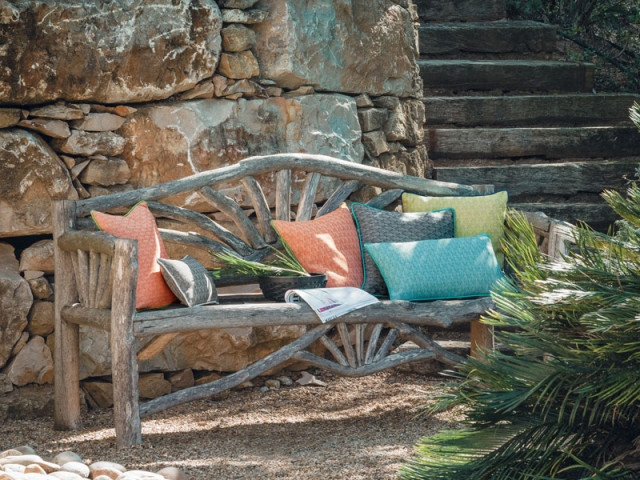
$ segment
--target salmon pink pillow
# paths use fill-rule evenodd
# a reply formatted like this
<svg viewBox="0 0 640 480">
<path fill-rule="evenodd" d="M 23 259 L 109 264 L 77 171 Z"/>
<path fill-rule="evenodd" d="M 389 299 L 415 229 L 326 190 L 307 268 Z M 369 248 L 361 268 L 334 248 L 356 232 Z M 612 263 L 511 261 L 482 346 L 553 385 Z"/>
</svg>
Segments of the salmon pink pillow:
<svg viewBox="0 0 640 480">
<path fill-rule="evenodd" d="M 350 210 L 346 205 L 342 205 L 333 212 L 312 220 L 296 222 L 290 222 L 278 220 L 272 221 L 272 225 L 284 241 L 290 248 L 302 266 L 310 273 L 325 273 L 327 277 L 327 287 L 339 287 L 346 286 L 361 287 L 363 280 L 362 259 L 357 231 Z"/>
<path fill-rule="evenodd" d="M 138 274 L 136 290 L 136 309 L 163 307 L 178 300 L 171 291 L 163 278 L 160 267 L 156 262 L 156 258 L 168 258 L 153 215 L 145 202 L 139 202 L 124 216 L 112 215 L 94 211 L 90 213 L 99 229 L 119 238 L 138 240 Z"/>
</svg>

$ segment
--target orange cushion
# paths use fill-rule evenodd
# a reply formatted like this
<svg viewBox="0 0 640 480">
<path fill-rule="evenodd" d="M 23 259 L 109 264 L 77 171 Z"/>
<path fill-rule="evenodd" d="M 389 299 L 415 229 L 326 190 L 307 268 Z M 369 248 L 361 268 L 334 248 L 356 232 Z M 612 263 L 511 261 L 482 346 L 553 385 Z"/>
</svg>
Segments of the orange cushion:
<svg viewBox="0 0 640 480">
<path fill-rule="evenodd" d="M 276 220 L 272 221 L 273 226 L 284 241 L 288 245 L 303 267 L 310 273 L 327 273 L 327 287 L 337 287 L 348 286 L 361 287 L 363 280 L 362 260 L 357 232 L 350 210 L 345 204 L 334 211 L 316 219 L 297 222 L 291 222 Z"/>
<path fill-rule="evenodd" d="M 153 215 L 145 202 L 139 202 L 124 216 L 111 215 L 95 211 L 91 212 L 92 218 L 100 229 L 119 238 L 138 240 L 138 274 L 136 292 L 136 309 L 162 307 L 178 300 L 163 279 L 160 267 L 156 262 L 156 258 L 168 258 Z"/>
</svg>

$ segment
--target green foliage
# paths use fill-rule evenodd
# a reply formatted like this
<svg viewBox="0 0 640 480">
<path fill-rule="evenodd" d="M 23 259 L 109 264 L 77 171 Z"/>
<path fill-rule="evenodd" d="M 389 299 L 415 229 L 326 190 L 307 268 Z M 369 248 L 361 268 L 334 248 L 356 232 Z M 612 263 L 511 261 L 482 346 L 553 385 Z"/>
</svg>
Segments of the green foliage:
<svg viewBox="0 0 640 480">
<path fill-rule="evenodd" d="M 273 259 L 265 262 L 260 262 L 244 259 L 235 254 L 230 252 L 218 253 L 214 254 L 218 262 L 222 263 L 222 267 L 211 272 L 214 277 L 219 277 L 227 275 L 270 276 L 309 276 L 309 274 L 299 262 L 287 244 L 283 242 L 283 250 L 281 251 L 271 247 L 273 251 Z"/>
<path fill-rule="evenodd" d="M 621 89 L 635 91 L 640 91 L 640 3 L 636 0 L 506 0 L 509 17 L 533 20 L 559 25 L 561 36 L 575 43 L 581 58 L 574 59 L 594 62 L 599 72 L 600 88 L 611 90 Z"/>
<path fill-rule="evenodd" d="M 629 227 L 626 236 L 601 234 L 582 226 L 575 233 L 575 246 L 565 259 L 551 260 L 537 254 L 534 234 L 528 222 L 515 212 L 509 213 L 505 249 L 517 291 L 509 288 L 494 295 L 496 307 L 483 321 L 496 326 L 497 341 L 507 349 L 488 353 L 483 360 L 469 359 L 453 375 L 458 381 L 439 401 L 434 410 L 460 405 L 465 408 L 466 416 L 462 430 L 444 432 L 422 439 L 416 448 L 416 455 L 403 466 L 401 477 L 408 480 L 429 479 L 455 480 L 582 479 L 635 479 L 640 477 L 640 301 L 640 207 L 640 188 L 632 184 L 627 197 L 608 191 L 604 198 L 627 220 Z"/>
</svg>

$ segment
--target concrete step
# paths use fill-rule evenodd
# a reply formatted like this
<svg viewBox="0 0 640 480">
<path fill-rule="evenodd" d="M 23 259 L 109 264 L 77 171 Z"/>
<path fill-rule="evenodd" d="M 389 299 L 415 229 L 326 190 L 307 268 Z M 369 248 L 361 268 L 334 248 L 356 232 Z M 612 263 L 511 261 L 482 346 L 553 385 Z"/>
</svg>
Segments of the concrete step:
<svg viewBox="0 0 640 480">
<path fill-rule="evenodd" d="M 441 21 L 489 21 L 503 19 L 506 17 L 506 13 L 505 0 L 415 0 L 420 20 L 424 22 Z"/>
<path fill-rule="evenodd" d="M 518 54 L 537 57 L 547 55 L 556 49 L 556 27 L 542 23 L 523 21 L 495 21 L 489 22 L 455 23 L 436 23 L 424 24 L 419 27 L 419 37 L 420 55 L 431 58 L 440 55 L 487 54 L 494 56 L 504 54 Z"/>
<path fill-rule="evenodd" d="M 640 151 L 640 135 L 634 126 L 612 126 L 608 127 L 484 128 L 426 128 L 429 156 L 432 160 L 443 159 L 478 159 L 536 157 L 551 159 L 613 157 L 621 157 L 638 155 Z"/>
<path fill-rule="evenodd" d="M 423 99 L 425 106 L 428 126 L 446 125 L 462 127 L 491 127 L 502 126 L 509 127 L 532 126 L 594 126 L 631 125 L 629 110 L 635 100 L 640 103 L 640 94 L 569 94 L 547 95 L 489 96 L 427 97 Z"/>
<path fill-rule="evenodd" d="M 425 91 L 425 96 L 431 96 L 431 90 L 453 93 L 478 90 L 482 91 L 545 92 L 589 92 L 593 86 L 593 75 L 594 65 L 585 63 L 535 60 L 422 60 L 418 61 Z"/>
</svg>

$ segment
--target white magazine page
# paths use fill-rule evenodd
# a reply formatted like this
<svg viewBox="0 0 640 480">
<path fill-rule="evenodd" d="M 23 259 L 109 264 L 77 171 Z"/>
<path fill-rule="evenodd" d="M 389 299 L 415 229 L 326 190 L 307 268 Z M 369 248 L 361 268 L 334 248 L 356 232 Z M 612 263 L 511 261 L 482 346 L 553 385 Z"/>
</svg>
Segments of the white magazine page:
<svg viewBox="0 0 640 480">
<path fill-rule="evenodd" d="M 295 289 L 287 291 L 285 295 L 285 301 L 289 303 L 304 301 L 313 309 L 323 323 L 327 322 L 333 319 L 359 308 L 375 303 L 380 302 L 377 298 L 361 289 L 354 287 L 334 287 L 330 288 L 302 289 Z"/>
</svg>

